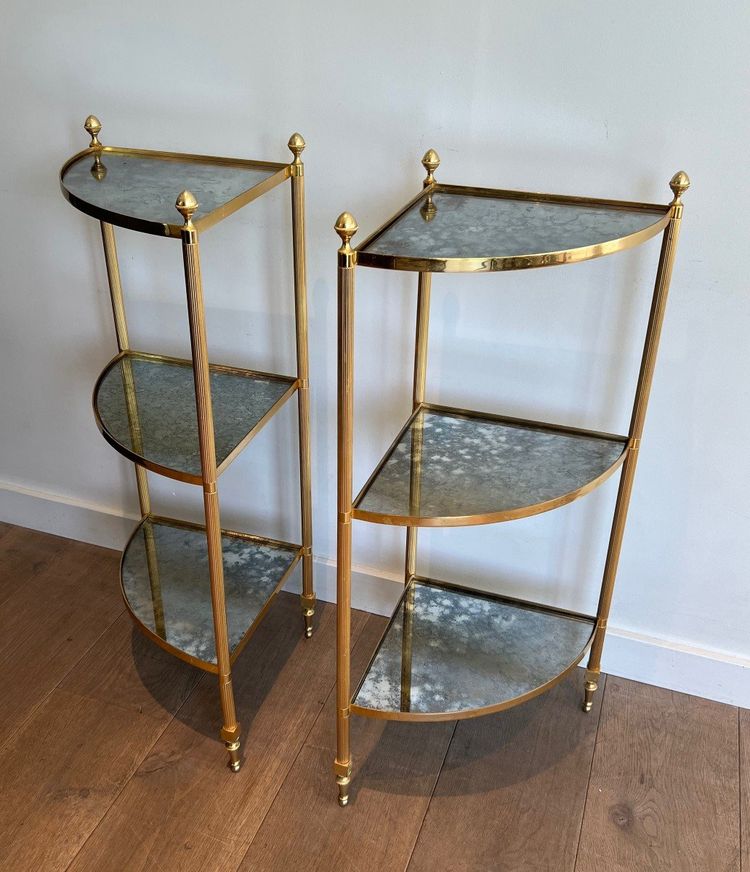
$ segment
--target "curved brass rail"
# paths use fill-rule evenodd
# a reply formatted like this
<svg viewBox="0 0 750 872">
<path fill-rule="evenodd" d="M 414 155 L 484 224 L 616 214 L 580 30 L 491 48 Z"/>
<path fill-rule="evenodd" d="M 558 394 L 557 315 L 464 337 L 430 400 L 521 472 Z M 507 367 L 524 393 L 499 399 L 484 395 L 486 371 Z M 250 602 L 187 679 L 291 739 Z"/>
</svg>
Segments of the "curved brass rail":
<svg viewBox="0 0 750 872">
<path fill-rule="evenodd" d="M 381 269 L 424 272 L 462 273 L 508 271 L 562 265 L 598 258 L 641 245 L 665 229 L 671 217 L 670 206 L 663 205 L 546 194 L 541 194 L 438 184 L 432 184 L 423 190 L 400 211 L 360 244 L 355 251 L 356 265 Z M 431 194 L 441 192 L 562 204 L 600 206 L 622 209 L 628 208 L 654 214 L 655 222 L 629 235 L 578 248 L 521 255 L 471 257 L 417 257 L 368 252 L 367 247 L 418 202 Z"/>
<path fill-rule="evenodd" d="M 167 523 L 188 529 L 205 531 L 205 527 L 199 524 L 147 515 L 139 521 L 128 539 L 120 558 L 119 567 L 119 582 L 121 595 L 125 606 L 133 622 L 144 635 L 160 647 L 184 662 L 213 674 L 218 674 L 218 667 L 216 663 L 202 660 L 193 656 L 171 644 L 144 624 L 131 608 L 123 583 L 123 569 L 130 546 L 147 521 Z M 247 644 L 264 617 L 271 605 L 302 557 L 302 550 L 301 546 L 255 535 L 222 529 L 222 535 L 229 535 L 269 544 L 281 545 L 298 549 L 297 553 L 290 565 L 279 581 L 274 591 L 231 653 L 231 660 L 233 664 Z"/>
<path fill-rule="evenodd" d="M 101 163 L 101 158 L 109 154 L 150 158 L 168 161 L 183 161 L 251 169 L 275 170 L 274 174 L 211 212 L 197 218 L 193 223 L 198 231 L 205 230 L 285 181 L 293 175 L 290 164 L 151 150 L 104 146 L 87 148 L 75 154 L 62 165 L 59 174 L 61 192 L 71 205 L 87 215 L 109 224 L 153 235 L 179 239 L 183 225 L 176 217 L 175 223 L 164 223 L 111 211 L 82 199 L 70 191 L 65 184 L 65 174 L 77 161 L 89 159 Z"/>
<path fill-rule="evenodd" d="M 520 696 L 509 699 L 497 704 L 478 708 L 447 712 L 428 712 L 424 713 L 414 712 L 390 711 L 366 708 L 352 703 L 350 707 L 351 713 L 370 718 L 396 721 L 427 722 L 434 722 L 469 719 L 505 710 L 528 701 L 552 688 L 564 679 L 576 668 L 591 646 L 595 630 L 595 619 L 591 618 L 592 624 L 591 635 L 581 651 L 571 663 L 561 672 L 546 682 Z"/>
<path fill-rule="evenodd" d="M 200 473 L 193 474 L 162 465 L 147 458 L 119 442 L 113 434 L 109 432 L 99 412 L 98 405 L 98 395 L 102 382 L 114 366 L 127 356 L 193 366 L 190 360 L 127 350 L 116 354 L 103 369 L 96 381 L 92 393 L 92 406 L 95 419 L 99 431 L 111 447 L 132 462 L 150 471 L 162 476 L 189 484 L 202 485 L 202 478 Z M 254 375 L 265 378 L 284 380 L 289 382 L 289 388 L 276 402 L 217 467 L 217 472 L 220 476 L 245 447 L 294 393 L 299 388 L 299 379 L 267 372 L 253 371 L 224 365 L 210 364 L 211 371 L 222 371 L 243 376 Z"/>
</svg>

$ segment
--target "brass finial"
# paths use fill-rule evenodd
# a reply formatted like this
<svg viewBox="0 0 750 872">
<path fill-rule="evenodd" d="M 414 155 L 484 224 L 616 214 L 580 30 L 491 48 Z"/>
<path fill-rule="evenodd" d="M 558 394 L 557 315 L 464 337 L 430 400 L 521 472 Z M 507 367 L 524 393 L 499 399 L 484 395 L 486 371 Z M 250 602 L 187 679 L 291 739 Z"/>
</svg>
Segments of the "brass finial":
<svg viewBox="0 0 750 872">
<path fill-rule="evenodd" d="M 192 217 L 199 205 L 197 200 L 193 194 L 189 190 L 184 190 L 178 195 L 175 205 L 185 221 L 185 227 L 192 227 Z"/>
<path fill-rule="evenodd" d="M 298 165 L 302 162 L 300 156 L 306 145 L 304 138 L 297 132 L 293 133 L 288 142 L 288 147 L 294 156 L 293 164 Z"/>
<path fill-rule="evenodd" d="M 440 159 L 437 153 L 434 149 L 429 149 L 424 155 L 421 162 L 427 173 L 426 178 L 423 183 L 425 187 L 435 182 L 434 173 L 440 165 Z"/>
<path fill-rule="evenodd" d="M 350 244 L 350 240 L 357 233 L 358 226 L 353 216 L 347 212 L 343 212 L 338 218 L 335 225 L 335 229 L 342 241 L 342 247 L 338 250 L 347 253 L 351 251 Z"/>
<path fill-rule="evenodd" d="M 690 186 L 690 180 L 686 172 L 682 171 L 678 171 L 672 178 L 669 184 L 674 196 L 674 198 L 671 205 L 677 205 L 681 203 L 681 197 Z"/>
<path fill-rule="evenodd" d="M 91 137 L 89 145 L 90 148 L 94 148 L 101 147 L 101 143 L 98 138 L 98 135 L 102 128 L 101 123 L 97 117 L 93 115 L 89 115 L 84 122 L 84 128 Z"/>
</svg>

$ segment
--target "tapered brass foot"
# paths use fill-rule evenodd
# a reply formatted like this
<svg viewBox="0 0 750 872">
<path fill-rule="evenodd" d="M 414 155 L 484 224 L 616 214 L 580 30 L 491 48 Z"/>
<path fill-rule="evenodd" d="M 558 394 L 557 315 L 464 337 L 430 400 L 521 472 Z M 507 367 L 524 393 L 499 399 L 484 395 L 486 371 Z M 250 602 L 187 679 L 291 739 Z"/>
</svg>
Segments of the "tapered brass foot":
<svg viewBox="0 0 750 872">
<path fill-rule="evenodd" d="M 594 678 L 587 677 L 584 686 L 584 700 L 582 708 L 584 712 L 591 712 L 593 705 L 593 696 L 598 687 L 598 681 Z"/>
<path fill-rule="evenodd" d="M 229 742 L 225 742 L 225 746 L 229 755 L 229 761 L 228 766 L 232 772 L 239 772 L 241 765 L 240 752 L 240 740 L 239 739 Z"/>
<path fill-rule="evenodd" d="M 351 780 L 350 774 L 345 776 L 337 776 L 336 781 L 339 793 L 338 802 L 341 807 L 345 807 L 349 801 L 349 787 Z"/>
<path fill-rule="evenodd" d="M 305 638 L 310 638 L 313 633 L 313 618 L 315 610 L 316 598 L 314 594 L 307 596 L 302 593 L 301 600 L 305 628 L 304 633 Z"/>
</svg>

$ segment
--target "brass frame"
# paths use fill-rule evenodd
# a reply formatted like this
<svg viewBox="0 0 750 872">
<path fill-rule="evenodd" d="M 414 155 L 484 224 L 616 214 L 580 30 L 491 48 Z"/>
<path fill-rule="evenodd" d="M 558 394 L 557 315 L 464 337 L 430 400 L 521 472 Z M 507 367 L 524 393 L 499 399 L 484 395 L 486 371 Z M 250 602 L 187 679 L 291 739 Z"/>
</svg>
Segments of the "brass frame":
<svg viewBox="0 0 750 872">
<path fill-rule="evenodd" d="M 681 197 L 690 185 L 687 175 L 679 171 L 670 182 L 674 199 L 664 205 L 437 184 L 434 175 L 441 160 L 432 148 L 421 159 L 426 172 L 422 190 L 355 249 L 350 245 L 358 224 L 348 212 L 341 215 L 334 228 L 342 240 L 338 252 L 338 460 L 337 675 L 337 746 L 334 766 L 341 807 L 348 804 L 351 778 L 350 717 L 352 713 L 385 720 L 418 721 L 456 720 L 508 709 L 546 691 L 571 672 L 590 650 L 585 680 L 584 711 L 590 711 L 600 672 L 602 652 L 629 500 L 633 482 L 683 210 Z M 421 714 L 408 711 L 390 712 L 359 707 L 352 702 L 381 645 L 380 641 L 354 695 L 350 693 L 351 525 L 353 519 L 406 526 L 405 588 L 381 640 L 402 608 L 407 628 L 409 596 L 414 580 L 429 581 L 417 575 L 417 527 L 494 523 L 553 509 L 588 493 L 622 467 L 622 472 L 596 616 L 588 616 L 429 579 L 430 583 L 550 612 L 557 612 L 592 622 L 592 635 L 578 657 L 554 679 L 522 696 L 472 711 Z M 431 272 L 486 272 L 555 266 L 604 256 L 642 244 L 660 232 L 664 234 L 628 436 L 621 436 L 436 405 L 425 401 Z M 358 506 L 406 429 L 422 409 L 622 442 L 623 452 L 607 471 L 585 486 L 551 501 L 516 510 L 463 517 L 422 518 L 416 515 L 396 516 L 362 511 Z M 458 258 L 429 258 L 390 256 L 366 251 L 368 246 L 413 206 L 423 201 L 420 211 L 427 221 L 435 208 L 432 198 L 438 191 L 555 203 L 641 210 L 655 215 L 654 222 L 636 233 L 582 248 L 517 256 Z M 354 273 L 357 266 L 418 272 L 418 286 L 412 412 L 356 498 L 352 499 L 354 336 Z M 419 493 L 419 463 L 412 465 L 411 493 Z M 402 664 L 410 658 L 410 644 L 404 631 Z"/>
<path fill-rule="evenodd" d="M 298 562 L 303 563 L 303 587 L 301 599 L 305 637 L 312 635 L 315 600 L 312 572 L 312 538 L 307 301 L 305 265 L 303 138 L 296 132 L 287 143 L 294 159 L 287 164 L 103 146 L 98 137 L 102 125 L 95 116 L 87 117 L 84 127 L 91 137 L 90 145 L 66 161 L 59 174 L 62 193 L 74 207 L 100 221 L 118 351 L 97 379 L 92 399 L 97 425 L 105 438 L 116 450 L 135 463 L 141 519 L 127 543 L 121 560 L 120 583 L 127 609 L 142 632 L 161 647 L 186 662 L 217 675 L 223 723 L 220 734 L 228 752 L 230 770 L 240 770 L 240 730 L 232 691 L 231 668 Z M 209 363 L 199 248 L 199 234 L 286 180 L 291 179 L 294 286 L 297 376 L 286 376 Z M 205 662 L 176 648 L 146 626 L 133 614 L 122 587 L 122 569 L 127 551 L 147 520 L 206 532 L 210 587 L 217 663 Z M 92 171 L 98 179 L 107 175 L 102 158 L 109 154 L 130 155 L 273 171 L 269 177 L 205 215 L 195 216 L 200 204 L 187 189 L 177 195 L 175 206 L 183 221 L 164 224 L 104 210 L 80 199 L 65 187 L 65 174 L 76 161 L 93 159 Z M 295 391 L 299 402 L 299 449 L 302 545 L 297 545 L 221 528 L 216 479 Z M 188 360 L 135 351 L 130 348 L 113 225 L 181 240 L 192 357 Z M 139 446 L 141 436 L 137 401 L 130 364 L 133 359 L 147 359 L 192 367 L 195 388 L 201 468 L 200 476 L 187 474 L 150 461 Z M 294 559 L 233 652 L 229 648 L 223 573 L 222 534 L 295 549 Z M 218 466 L 215 454 L 214 425 L 211 397 L 210 373 L 215 371 L 281 380 L 289 385 L 286 391 Z M 205 526 L 152 514 L 147 469 L 167 477 L 203 486 Z M 104 376 L 121 360 L 133 450 L 122 446 L 107 430 L 97 408 L 97 394 Z M 155 610 L 155 625 L 164 620 L 155 541 L 151 535 L 146 542 L 148 569 Z"/>
</svg>

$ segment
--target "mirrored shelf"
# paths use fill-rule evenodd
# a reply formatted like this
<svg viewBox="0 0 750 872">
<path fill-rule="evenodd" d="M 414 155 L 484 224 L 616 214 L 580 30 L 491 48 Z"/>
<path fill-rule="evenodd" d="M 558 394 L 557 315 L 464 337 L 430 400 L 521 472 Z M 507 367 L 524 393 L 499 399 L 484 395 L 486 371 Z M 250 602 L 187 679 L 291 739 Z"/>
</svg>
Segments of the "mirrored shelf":
<svg viewBox="0 0 750 872">
<path fill-rule="evenodd" d="M 433 406 L 423 403 L 413 414 L 354 502 L 353 518 L 403 526 L 452 526 L 498 522 L 540 513 L 572 501 L 601 484 L 623 461 L 628 438 Z"/>
<path fill-rule="evenodd" d="M 361 682 L 352 699 L 352 711 L 362 715 L 397 720 L 430 721 L 459 719 L 508 708 L 532 698 L 563 678 L 582 659 L 592 640 L 595 618 L 479 592 L 422 578 L 410 580 Z"/>
<path fill-rule="evenodd" d="M 179 238 L 182 225 L 175 209 L 175 196 L 186 188 L 197 197 L 198 207 L 192 220 L 197 230 L 204 230 L 289 178 L 290 173 L 288 164 L 118 148 L 105 146 L 94 151 L 87 150 L 76 155 L 63 166 L 61 173 L 61 190 L 72 205 L 89 215 L 109 223 L 148 233 Z"/>
<path fill-rule="evenodd" d="M 204 527 L 164 518 L 147 518 L 139 524 L 127 545 L 121 562 L 121 583 L 126 604 L 132 616 L 158 644 L 190 663 L 212 672 L 217 671 L 206 534 Z M 222 543 L 227 622 L 230 656 L 234 660 L 301 556 L 301 548 L 296 545 L 229 531 L 222 531 Z"/>
<path fill-rule="evenodd" d="M 643 204 L 446 185 L 431 185 L 384 226 L 356 249 L 358 265 L 394 269 L 446 272 L 493 271 L 555 265 L 594 258 L 640 244 L 663 229 L 669 217 L 669 209 L 662 205 Z"/>
<path fill-rule="evenodd" d="M 113 447 L 128 458 L 160 474 L 190 483 L 201 484 L 201 464 L 193 367 L 190 361 L 136 352 L 125 352 L 116 356 L 104 370 L 94 389 L 94 410 L 100 430 Z M 297 382 L 295 378 L 212 365 L 210 375 L 217 466 L 220 473 L 296 390 Z"/>
</svg>

